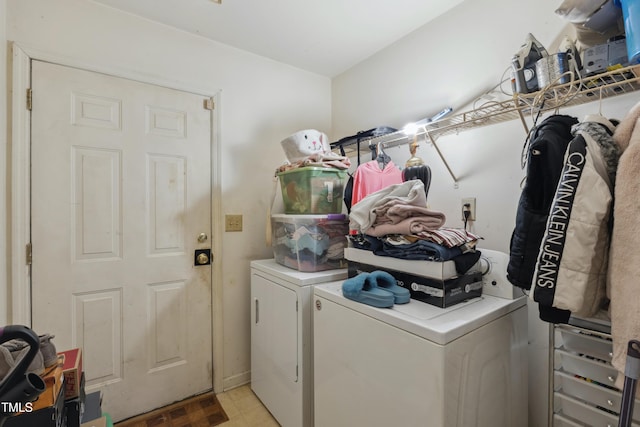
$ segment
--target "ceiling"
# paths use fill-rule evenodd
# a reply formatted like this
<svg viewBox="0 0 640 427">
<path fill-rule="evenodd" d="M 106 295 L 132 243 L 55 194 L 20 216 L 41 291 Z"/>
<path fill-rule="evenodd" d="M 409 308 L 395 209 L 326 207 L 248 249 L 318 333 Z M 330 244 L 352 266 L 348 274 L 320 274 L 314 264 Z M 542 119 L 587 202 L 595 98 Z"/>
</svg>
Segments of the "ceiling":
<svg viewBox="0 0 640 427">
<path fill-rule="evenodd" d="M 223 43 L 274 60 L 330 77 L 336 76 L 427 23 L 464 0 L 394 0 L 390 1 L 350 0 L 222 0 L 222 5 L 210 0 L 93 0 L 93 1 Z"/>
</svg>

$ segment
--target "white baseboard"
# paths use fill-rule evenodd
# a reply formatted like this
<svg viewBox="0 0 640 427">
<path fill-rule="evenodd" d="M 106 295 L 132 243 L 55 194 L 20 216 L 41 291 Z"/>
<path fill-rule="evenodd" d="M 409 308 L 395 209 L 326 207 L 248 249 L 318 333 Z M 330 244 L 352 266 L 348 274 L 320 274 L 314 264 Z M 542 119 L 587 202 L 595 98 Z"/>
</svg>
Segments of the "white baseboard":
<svg viewBox="0 0 640 427">
<path fill-rule="evenodd" d="M 251 371 L 247 371 L 242 373 L 231 376 L 223 379 L 223 393 L 231 389 L 250 383 L 251 377 Z"/>
</svg>

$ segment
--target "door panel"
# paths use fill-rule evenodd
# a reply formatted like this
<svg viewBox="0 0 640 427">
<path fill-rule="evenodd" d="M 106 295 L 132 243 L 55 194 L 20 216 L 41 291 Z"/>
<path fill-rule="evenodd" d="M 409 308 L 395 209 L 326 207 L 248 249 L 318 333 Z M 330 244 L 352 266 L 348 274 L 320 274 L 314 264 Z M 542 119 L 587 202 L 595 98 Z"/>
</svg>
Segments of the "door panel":
<svg viewBox="0 0 640 427">
<path fill-rule="evenodd" d="M 208 242 L 197 242 L 199 233 L 211 234 L 211 112 L 203 108 L 203 96 L 39 61 L 32 61 L 33 108 L 32 113 L 32 318 L 35 331 L 54 333 L 57 349 L 83 347 L 87 391 L 103 390 L 103 407 L 118 421 L 212 388 L 211 342 L 211 265 L 194 266 L 194 250 L 208 248 Z"/>
</svg>

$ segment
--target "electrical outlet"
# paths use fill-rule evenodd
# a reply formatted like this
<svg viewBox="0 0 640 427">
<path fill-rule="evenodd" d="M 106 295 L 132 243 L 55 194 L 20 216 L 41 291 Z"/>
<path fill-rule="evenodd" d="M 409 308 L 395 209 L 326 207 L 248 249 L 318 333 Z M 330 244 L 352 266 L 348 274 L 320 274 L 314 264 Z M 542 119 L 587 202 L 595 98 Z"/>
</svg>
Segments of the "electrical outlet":
<svg viewBox="0 0 640 427">
<path fill-rule="evenodd" d="M 242 231 L 243 219 L 242 215 L 225 215 L 225 231 L 230 232 L 238 231 Z"/>
<path fill-rule="evenodd" d="M 470 212 L 470 214 L 468 218 L 468 221 L 475 221 L 476 219 L 476 199 L 474 198 L 462 198 L 461 203 L 461 218 L 464 222 L 464 213 L 463 213 L 467 207 L 468 204 L 468 208 Z"/>
</svg>

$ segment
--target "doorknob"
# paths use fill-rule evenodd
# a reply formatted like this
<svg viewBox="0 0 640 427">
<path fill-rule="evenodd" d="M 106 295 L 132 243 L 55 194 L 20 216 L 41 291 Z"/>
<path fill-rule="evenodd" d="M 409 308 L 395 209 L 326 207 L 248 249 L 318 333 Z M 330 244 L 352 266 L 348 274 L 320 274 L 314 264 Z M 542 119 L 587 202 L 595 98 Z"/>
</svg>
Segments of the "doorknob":
<svg viewBox="0 0 640 427">
<path fill-rule="evenodd" d="M 211 250 L 209 249 L 196 249 L 194 255 L 194 265 L 196 266 L 207 265 L 211 264 Z"/>
<path fill-rule="evenodd" d="M 208 238 L 208 237 L 206 233 L 200 233 L 197 238 L 198 242 L 202 243 L 205 242 Z"/>
</svg>

